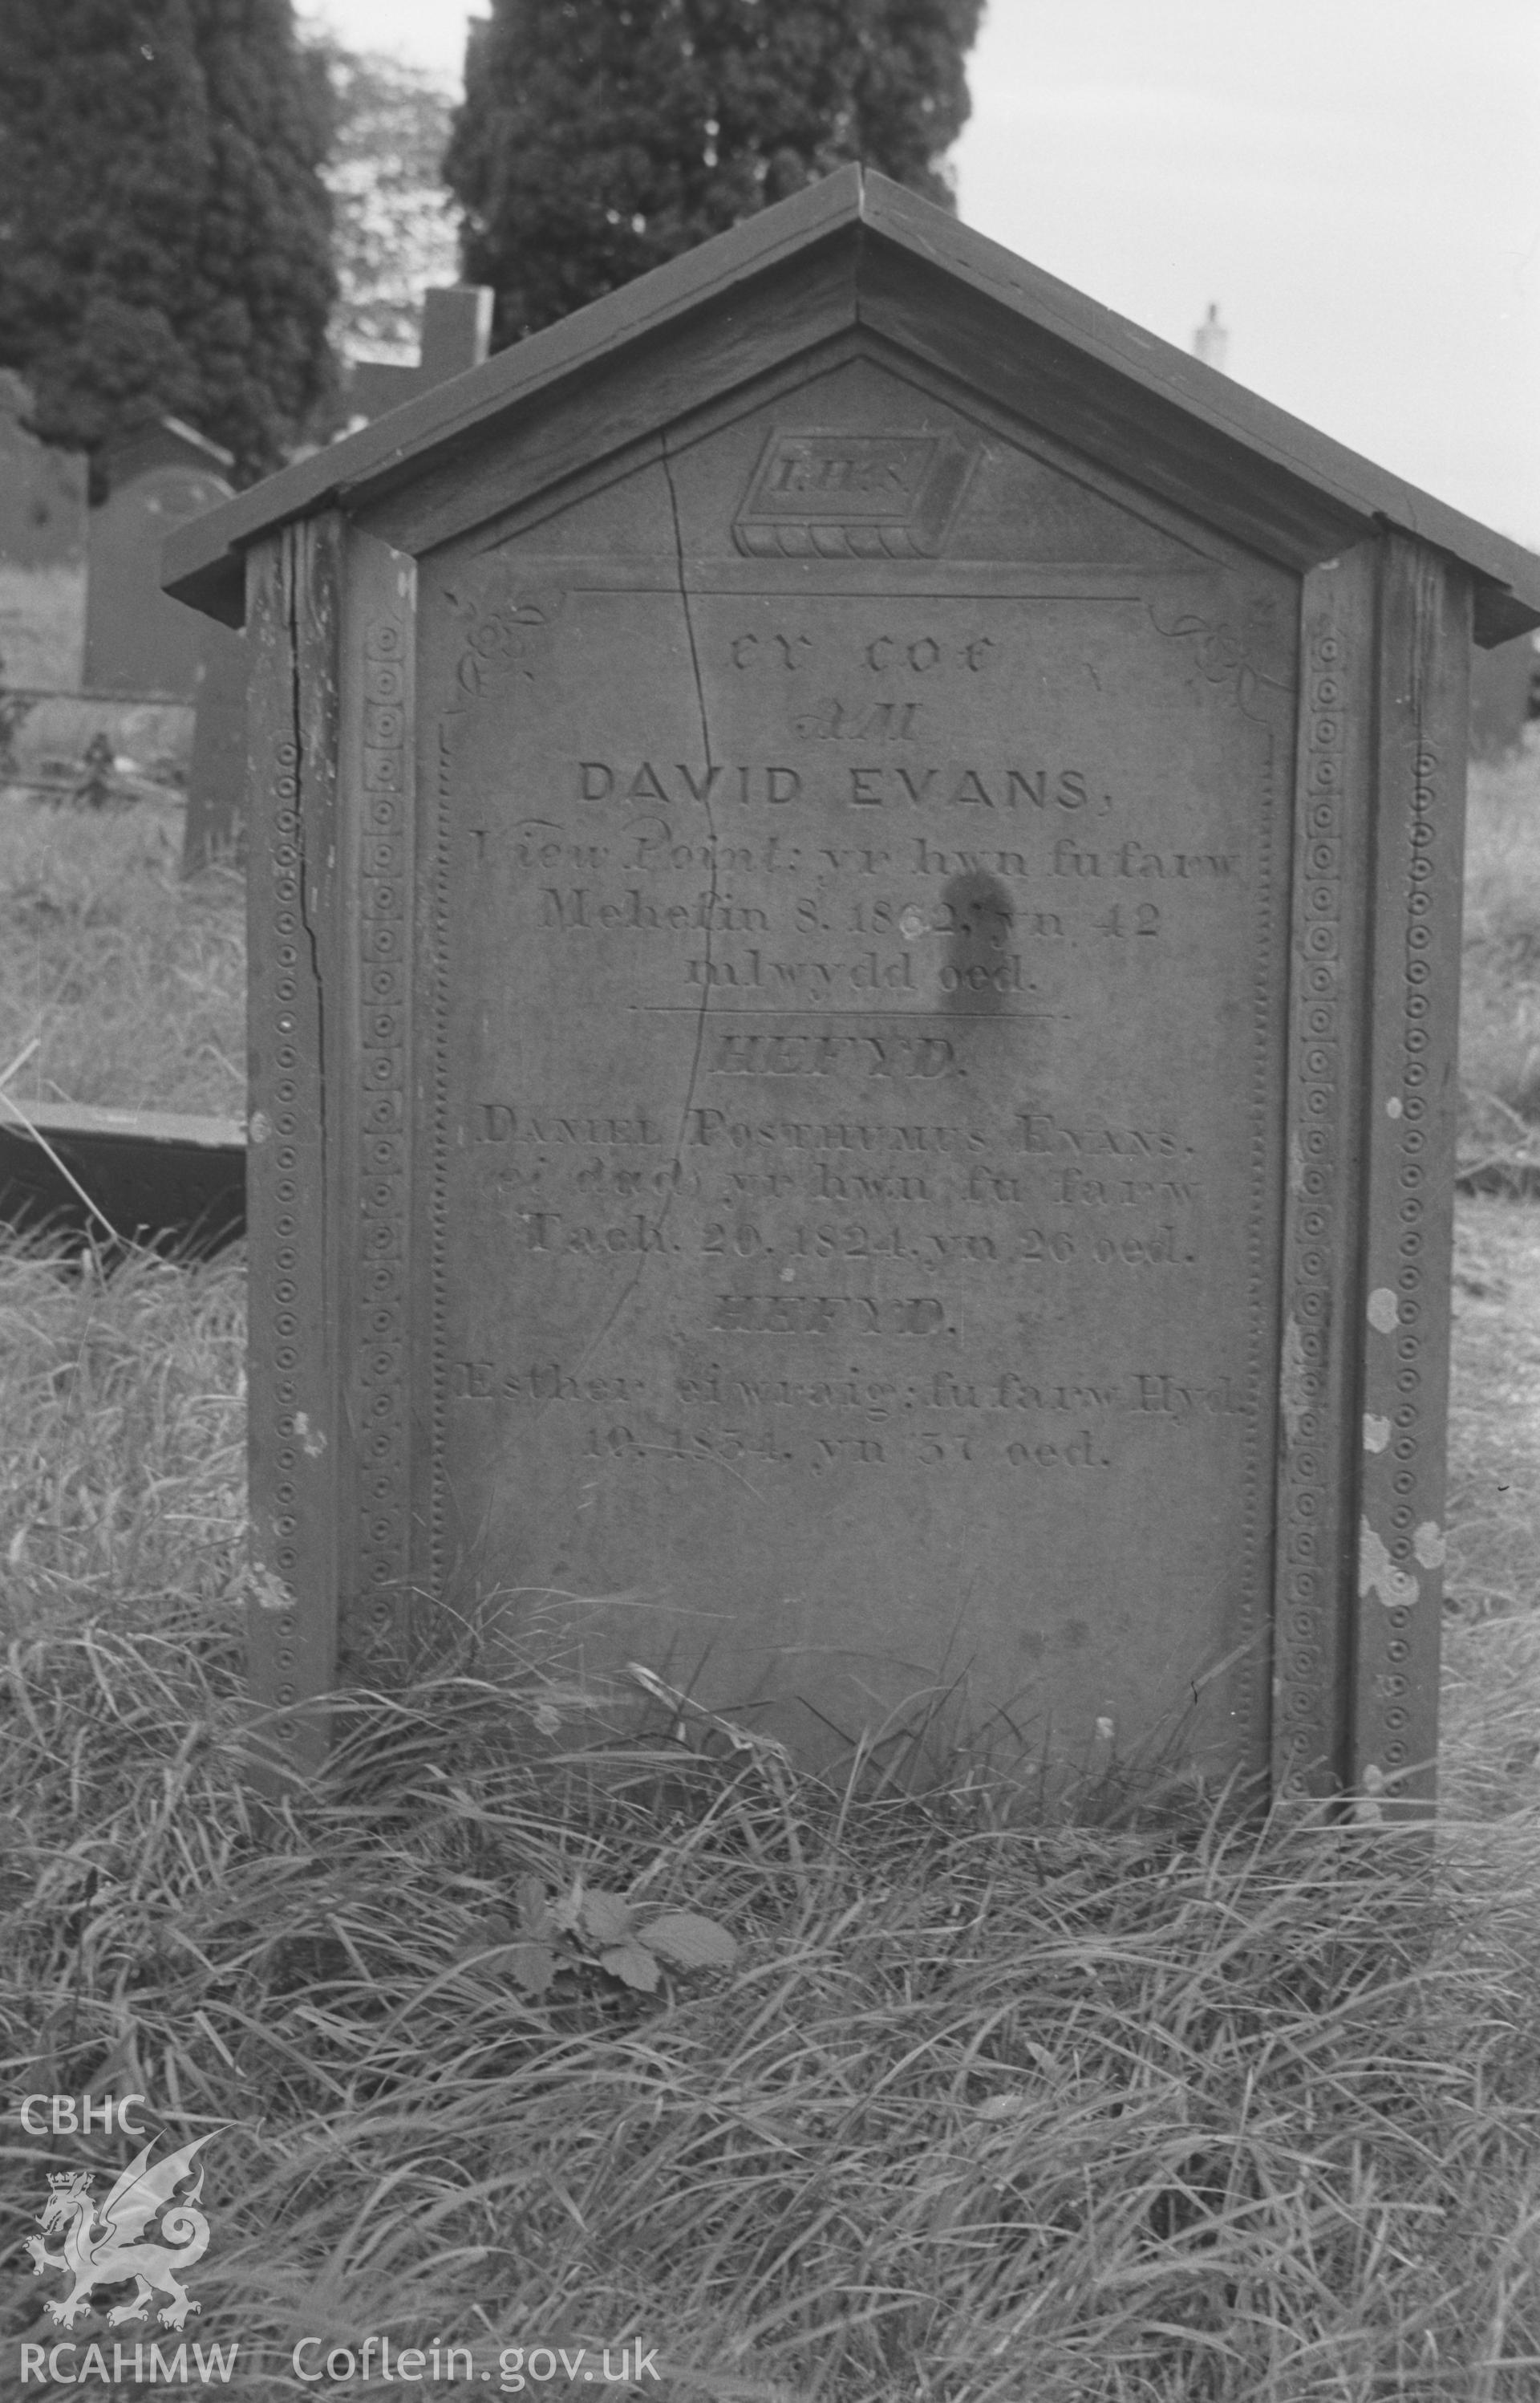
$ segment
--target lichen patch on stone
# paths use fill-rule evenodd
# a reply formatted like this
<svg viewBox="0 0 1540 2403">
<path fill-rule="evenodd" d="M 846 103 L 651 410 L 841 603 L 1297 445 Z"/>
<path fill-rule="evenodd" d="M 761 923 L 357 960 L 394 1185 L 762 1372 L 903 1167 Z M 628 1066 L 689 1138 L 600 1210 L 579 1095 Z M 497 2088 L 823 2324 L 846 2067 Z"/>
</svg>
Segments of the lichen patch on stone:
<svg viewBox="0 0 1540 2403">
<path fill-rule="evenodd" d="M 1289 1138 L 1288 1174 L 1290 1192 L 1297 1196 L 1301 1195 L 1305 1188 L 1305 1160 L 1298 1136 L 1297 1132 Z"/>
<path fill-rule="evenodd" d="M 1413 1549 L 1415 1556 L 1423 1568 L 1431 1570 L 1444 1566 L 1447 1555 L 1447 1539 L 1438 1523 L 1430 1520 L 1418 1526 L 1413 1535 Z"/>
<path fill-rule="evenodd" d="M 236 1584 L 236 1598 L 252 1600 L 259 1609 L 271 1612 L 293 1611 L 297 1605 L 297 1597 L 279 1577 L 264 1564 L 254 1562 L 243 1570 Z"/>
<path fill-rule="evenodd" d="M 1394 1330 L 1399 1319 L 1399 1311 L 1396 1296 L 1393 1289 L 1381 1286 L 1374 1289 L 1368 1298 L 1367 1315 L 1371 1326 L 1379 1332 L 1388 1334 Z"/>
<path fill-rule="evenodd" d="M 1359 1550 L 1359 1596 L 1365 1600 L 1377 1591 L 1385 1608 L 1395 1608 L 1417 1604 L 1421 1590 L 1415 1576 L 1396 1566 L 1385 1545 L 1366 1516 L 1361 1521 Z"/>
<path fill-rule="evenodd" d="M 300 1411 L 295 1414 L 295 1432 L 309 1458 L 318 1458 L 326 1451 L 326 1439 L 324 1432 L 318 1429 L 312 1432 L 306 1412 Z"/>
<path fill-rule="evenodd" d="M 1291 1317 L 1285 1327 L 1282 1348 L 1280 1373 L 1280 1407 L 1284 1418 L 1287 1440 L 1291 1448 L 1297 1440 L 1300 1423 L 1309 1406 L 1308 1376 L 1301 1332 L 1297 1321 Z"/>
</svg>

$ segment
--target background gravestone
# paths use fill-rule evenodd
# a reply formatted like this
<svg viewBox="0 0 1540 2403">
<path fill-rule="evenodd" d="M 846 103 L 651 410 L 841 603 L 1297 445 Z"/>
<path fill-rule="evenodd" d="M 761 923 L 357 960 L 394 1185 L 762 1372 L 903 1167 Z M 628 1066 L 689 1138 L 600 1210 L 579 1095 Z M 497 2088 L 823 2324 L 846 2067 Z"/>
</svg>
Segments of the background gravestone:
<svg viewBox="0 0 1540 2403">
<path fill-rule="evenodd" d="M 163 594 L 160 581 L 160 552 L 169 531 L 230 495 L 229 453 L 173 418 L 160 418 L 105 449 L 100 464 L 107 485 L 106 498 L 90 514 L 85 682 L 91 691 L 195 700 L 204 632 L 188 613 Z"/>
<path fill-rule="evenodd" d="M 191 713 L 187 701 L 121 690 L 97 696 L 82 690 L 88 601 L 87 458 L 42 444 L 25 427 L 31 396 L 21 378 L 0 371 L 0 780 L 35 792 L 76 793 L 106 777 L 116 792 L 132 788 L 131 779 L 153 784 L 186 768 Z M 198 626 L 154 588 L 154 555 L 146 559 L 144 602 L 158 614 L 187 622 L 197 647 L 226 649 L 240 640 L 219 626 Z"/>
<path fill-rule="evenodd" d="M 490 286 L 461 285 L 431 288 L 424 292 L 419 363 L 415 368 L 392 363 L 362 361 L 354 364 L 348 378 L 348 401 L 353 412 L 371 421 L 441 382 L 483 363 L 488 355 L 494 295 Z"/>
<path fill-rule="evenodd" d="M 181 871 L 187 876 L 217 860 L 239 866 L 246 856 L 245 813 L 247 773 L 246 706 L 249 667 L 244 635 L 215 624 L 205 623 L 198 667 Z"/>
<path fill-rule="evenodd" d="M 107 496 L 90 512 L 85 674 L 91 693 L 178 701 L 195 705 L 188 774 L 188 827 L 198 828 L 236 819 L 244 783 L 243 699 L 245 649 L 240 634 L 203 622 L 163 594 L 160 581 L 160 553 L 169 531 L 229 497 L 230 454 L 175 419 L 162 416 L 105 448 L 100 462 Z M 213 839 L 195 831 L 189 839 L 202 857 Z"/>
<path fill-rule="evenodd" d="M 1436 1670 L 1462 810 L 1468 649 L 1540 623 L 1536 563 L 878 179 L 849 171 L 531 340 L 193 528 L 168 554 L 174 590 L 249 627 L 256 656 L 251 896 L 253 1674 L 299 1757 L 325 1737 L 306 1701 L 443 1607 L 564 1640 L 590 1672 L 634 1660 L 812 1758 L 960 1739 L 1054 1776 L 1160 1755 L 1179 1770 L 1427 1796 Z"/>
<path fill-rule="evenodd" d="M 1470 712 L 1470 752 L 1473 758 L 1494 761 L 1519 748 L 1526 728 L 1540 720 L 1540 660 L 1532 637 L 1525 636 L 1491 650 L 1475 654 L 1472 664 Z"/>
</svg>

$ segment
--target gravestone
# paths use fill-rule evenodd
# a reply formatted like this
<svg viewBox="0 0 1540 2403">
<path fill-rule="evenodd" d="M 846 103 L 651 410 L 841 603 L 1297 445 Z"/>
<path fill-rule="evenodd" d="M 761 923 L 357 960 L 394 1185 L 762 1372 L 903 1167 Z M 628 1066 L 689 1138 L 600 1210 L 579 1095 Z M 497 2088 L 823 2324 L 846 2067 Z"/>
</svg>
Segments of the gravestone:
<svg viewBox="0 0 1540 2403">
<path fill-rule="evenodd" d="M 105 449 L 101 462 L 108 494 L 90 514 L 85 674 L 88 690 L 192 701 L 196 697 L 205 632 L 195 617 L 165 596 L 160 585 L 160 549 L 170 530 L 229 496 L 230 454 L 173 417 L 152 420 Z"/>
<path fill-rule="evenodd" d="M 195 705 L 187 770 L 188 809 L 183 864 L 202 860 L 219 847 L 215 829 L 238 821 L 245 779 L 243 727 L 244 646 L 240 636 L 199 618 L 167 597 L 160 588 L 160 554 L 169 531 L 229 497 L 230 454 L 174 417 L 150 419 L 106 448 L 100 461 L 108 493 L 90 515 L 85 675 L 91 693 L 174 700 Z"/>
<path fill-rule="evenodd" d="M 631 1660 L 814 1762 L 962 1742 L 1051 1777 L 1152 1763 L 1422 1801 L 1430 1791 L 1438 1627 L 1462 811 L 1468 650 L 1540 623 L 1536 563 L 877 177 L 846 170 L 231 504 L 171 544 L 171 588 L 248 632 L 255 669 L 251 895 L 252 1678 L 297 1759 L 326 1741 L 314 1697 L 439 1612 L 493 1618 L 603 1674 Z"/>
<path fill-rule="evenodd" d="M 1471 758 L 1493 762 L 1519 749 L 1527 729 L 1540 719 L 1540 659 L 1532 637 L 1526 636 L 1472 657 L 1469 745 Z"/>
<path fill-rule="evenodd" d="M 348 375 L 347 395 L 351 410 L 371 421 L 443 382 L 484 362 L 488 354 L 494 297 L 491 287 L 460 285 L 430 288 L 424 291 L 419 364 L 415 367 L 371 361 L 354 362 Z"/>
<path fill-rule="evenodd" d="M 216 861 L 238 867 L 246 857 L 245 809 L 247 776 L 246 707 L 249 669 L 244 636 L 205 620 L 195 689 L 194 722 L 187 772 L 181 871 L 187 877 Z"/>
</svg>

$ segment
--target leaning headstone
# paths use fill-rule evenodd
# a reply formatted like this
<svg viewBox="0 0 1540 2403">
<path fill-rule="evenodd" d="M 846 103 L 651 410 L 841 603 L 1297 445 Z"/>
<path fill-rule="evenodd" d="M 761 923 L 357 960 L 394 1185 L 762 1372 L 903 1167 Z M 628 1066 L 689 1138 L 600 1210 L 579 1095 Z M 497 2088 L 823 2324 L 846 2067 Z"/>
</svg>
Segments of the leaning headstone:
<svg viewBox="0 0 1540 2403">
<path fill-rule="evenodd" d="M 171 545 L 172 589 L 248 632 L 255 672 L 250 871 L 252 1678 L 297 1758 L 326 1738 L 314 1698 L 439 1612 L 564 1635 L 587 1673 L 645 1670 L 817 1762 L 867 1741 L 908 1771 L 956 1741 L 1053 1777 L 1168 1767 L 1417 1801 L 1430 1791 L 1438 1630 L 1461 840 L 1468 650 L 1540 623 L 1536 563 L 881 180 L 845 170 L 227 507 Z"/>
<path fill-rule="evenodd" d="M 83 658 L 86 578 L 86 458 L 42 443 L 27 426 L 32 396 L 20 377 L 0 369 L 0 686 L 7 694 L 72 691 L 79 687 Z"/>
</svg>

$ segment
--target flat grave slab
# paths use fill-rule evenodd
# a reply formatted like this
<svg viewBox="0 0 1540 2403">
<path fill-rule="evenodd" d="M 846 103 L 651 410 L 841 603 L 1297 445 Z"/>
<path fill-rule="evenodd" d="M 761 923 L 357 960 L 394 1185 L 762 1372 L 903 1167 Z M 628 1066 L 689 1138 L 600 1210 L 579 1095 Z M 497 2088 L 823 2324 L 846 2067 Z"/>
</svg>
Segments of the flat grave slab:
<svg viewBox="0 0 1540 2403">
<path fill-rule="evenodd" d="M 240 1239 L 244 1229 L 244 1129 L 223 1118 L 21 1100 L 0 1091 L 0 1221 L 22 1235 L 48 1236 L 73 1249 L 95 1248 L 109 1259 L 140 1243 L 183 1260 L 209 1258 Z"/>
</svg>

